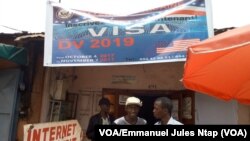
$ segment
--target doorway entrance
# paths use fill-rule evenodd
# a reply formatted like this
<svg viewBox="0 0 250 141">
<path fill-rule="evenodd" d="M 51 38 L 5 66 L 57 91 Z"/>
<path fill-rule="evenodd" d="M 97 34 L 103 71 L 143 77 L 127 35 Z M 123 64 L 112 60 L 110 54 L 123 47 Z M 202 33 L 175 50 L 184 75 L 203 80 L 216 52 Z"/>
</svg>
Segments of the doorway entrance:
<svg viewBox="0 0 250 141">
<path fill-rule="evenodd" d="M 154 118 L 153 113 L 153 107 L 155 99 L 159 97 L 167 97 L 171 99 L 173 103 L 173 111 L 172 116 L 176 119 L 180 121 L 185 124 L 193 124 L 195 123 L 194 110 L 195 105 L 194 101 L 194 92 L 189 90 L 176 90 L 178 91 L 172 90 L 137 90 L 117 89 L 103 89 L 103 96 L 109 98 L 113 104 L 111 108 L 112 109 L 111 111 L 115 116 L 117 118 L 125 115 L 125 104 L 126 98 L 130 96 L 134 96 L 140 98 L 143 103 L 143 105 L 140 110 L 139 115 L 139 117 L 145 118 L 147 121 L 149 125 L 152 125 L 158 120 Z"/>
<path fill-rule="evenodd" d="M 150 125 L 155 125 L 153 124 L 157 122 L 157 119 L 154 118 L 153 114 L 153 110 L 154 100 L 158 97 L 160 96 L 152 95 L 139 95 L 137 96 L 142 102 L 143 100 L 143 105 L 140 110 L 139 115 L 139 117 L 142 117 L 148 121 L 146 122 Z"/>
</svg>

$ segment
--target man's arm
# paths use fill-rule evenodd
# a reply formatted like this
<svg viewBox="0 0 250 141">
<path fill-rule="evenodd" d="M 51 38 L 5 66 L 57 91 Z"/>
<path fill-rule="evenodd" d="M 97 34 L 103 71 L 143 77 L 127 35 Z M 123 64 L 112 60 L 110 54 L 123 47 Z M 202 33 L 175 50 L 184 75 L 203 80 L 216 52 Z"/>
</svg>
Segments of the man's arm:
<svg viewBox="0 0 250 141">
<path fill-rule="evenodd" d="M 93 140 L 94 138 L 94 128 L 95 124 L 94 121 L 94 117 L 91 117 L 89 121 L 88 127 L 87 128 L 86 135 L 89 139 Z"/>
</svg>

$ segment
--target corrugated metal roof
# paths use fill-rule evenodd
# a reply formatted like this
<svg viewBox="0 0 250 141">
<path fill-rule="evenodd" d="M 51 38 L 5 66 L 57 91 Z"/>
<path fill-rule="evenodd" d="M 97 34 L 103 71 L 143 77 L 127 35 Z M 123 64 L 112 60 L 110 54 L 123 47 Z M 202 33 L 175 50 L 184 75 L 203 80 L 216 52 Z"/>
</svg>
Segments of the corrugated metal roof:
<svg viewBox="0 0 250 141">
<path fill-rule="evenodd" d="M 39 38 L 44 39 L 45 36 L 44 33 L 32 33 L 34 34 L 30 34 L 17 37 L 14 41 L 20 41 L 25 40 L 31 38 Z"/>
<path fill-rule="evenodd" d="M 229 28 L 216 29 L 214 29 L 215 36 L 216 35 L 217 35 L 221 33 L 226 32 L 226 31 L 234 29 L 236 27 L 227 27 Z"/>
</svg>

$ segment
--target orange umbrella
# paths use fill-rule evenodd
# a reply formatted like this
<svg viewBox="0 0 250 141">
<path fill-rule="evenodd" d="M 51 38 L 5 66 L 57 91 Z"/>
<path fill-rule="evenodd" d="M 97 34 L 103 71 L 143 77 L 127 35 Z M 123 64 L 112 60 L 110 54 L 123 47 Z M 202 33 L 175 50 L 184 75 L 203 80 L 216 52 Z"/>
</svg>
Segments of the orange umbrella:
<svg viewBox="0 0 250 141">
<path fill-rule="evenodd" d="M 250 104 L 250 25 L 248 25 L 243 27 L 237 28 L 220 34 L 216 36 L 201 42 L 188 48 L 187 56 L 187 60 L 185 66 L 183 78 L 183 83 L 186 88 L 199 92 L 213 96 L 226 100 L 235 99 L 242 103 Z"/>
</svg>

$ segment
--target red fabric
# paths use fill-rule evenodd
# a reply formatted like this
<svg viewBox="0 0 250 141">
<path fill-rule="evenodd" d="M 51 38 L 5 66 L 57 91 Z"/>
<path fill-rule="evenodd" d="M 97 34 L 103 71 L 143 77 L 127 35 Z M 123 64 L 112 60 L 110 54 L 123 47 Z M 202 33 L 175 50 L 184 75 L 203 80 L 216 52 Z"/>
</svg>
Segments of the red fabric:
<svg viewBox="0 0 250 141">
<path fill-rule="evenodd" d="M 250 25 L 248 25 L 243 27 L 237 28 L 223 33 L 188 48 L 188 55 L 184 70 L 183 81 L 184 86 L 189 89 L 206 94 L 217 97 L 222 99 L 227 100 L 235 99 L 242 103 L 250 104 Z"/>
</svg>

